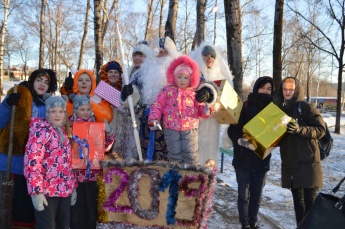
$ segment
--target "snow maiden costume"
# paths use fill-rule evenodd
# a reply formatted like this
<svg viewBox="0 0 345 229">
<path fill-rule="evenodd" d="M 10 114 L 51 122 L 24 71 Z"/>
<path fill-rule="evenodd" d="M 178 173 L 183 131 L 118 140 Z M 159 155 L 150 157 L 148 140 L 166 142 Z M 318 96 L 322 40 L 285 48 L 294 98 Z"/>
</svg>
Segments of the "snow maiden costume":
<svg viewBox="0 0 345 229">
<path fill-rule="evenodd" d="M 225 61 L 220 54 L 213 45 L 206 42 L 204 42 L 190 54 L 191 58 L 195 60 L 198 63 L 202 78 L 200 86 L 198 88 L 206 87 L 212 91 L 213 95 L 213 101 L 206 101 L 212 105 L 212 104 L 217 102 L 217 97 L 219 96 L 218 89 L 221 80 L 227 80 L 232 86 L 232 75 Z M 218 159 L 220 132 L 220 125 L 214 117 L 207 119 L 201 119 L 199 126 L 199 152 L 200 162 L 203 166 L 208 159 L 213 159 L 217 164 Z M 203 60 L 203 56 L 207 55 L 211 55 L 215 58 L 213 66 L 208 68 Z M 217 111 L 217 104 L 215 104 L 215 108 Z M 212 82 L 218 83 L 216 85 L 212 83 Z M 210 136 L 212 138 L 210 141 Z"/>
</svg>

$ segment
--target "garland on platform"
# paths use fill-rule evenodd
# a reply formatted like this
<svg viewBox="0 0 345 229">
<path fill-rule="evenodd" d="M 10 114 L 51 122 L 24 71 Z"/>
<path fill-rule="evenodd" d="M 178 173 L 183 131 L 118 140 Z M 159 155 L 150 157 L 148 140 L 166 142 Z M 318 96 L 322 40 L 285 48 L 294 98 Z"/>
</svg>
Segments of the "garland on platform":
<svg viewBox="0 0 345 229">
<path fill-rule="evenodd" d="M 212 197 L 216 182 L 216 169 L 209 167 L 158 161 L 154 162 L 142 162 L 134 160 L 128 161 L 122 161 L 102 160 L 101 165 L 104 169 L 108 168 L 103 176 L 103 181 L 101 175 L 98 181 L 99 189 L 99 197 L 98 201 L 99 211 L 99 222 L 97 228 L 166 228 L 161 226 L 142 226 L 129 223 L 117 222 L 108 222 L 108 212 L 128 214 L 134 214 L 139 217 L 146 220 L 153 220 L 157 218 L 159 214 L 160 196 L 159 191 L 164 192 L 167 187 L 169 187 L 169 196 L 167 201 L 166 225 L 188 227 L 207 228 L 207 219 L 212 211 L 213 207 Z M 184 193 L 185 197 L 190 198 L 195 198 L 195 205 L 193 219 L 189 220 L 185 219 L 175 219 L 179 193 Z M 149 194 L 150 193 L 152 200 L 149 209 L 142 209 L 139 202 L 139 182 L 143 176 L 150 177 L 151 181 Z M 112 183 L 114 176 L 120 178 L 120 182 L 116 189 L 106 198 L 105 185 Z M 119 205 L 117 201 L 126 188 L 130 205 L 124 206 Z M 162 167 L 167 169 L 161 178 L 158 170 L 146 167 L 148 166 Z M 129 174 L 124 170 L 129 167 L 139 167 Z M 200 183 L 199 188 L 193 188 L 189 185 L 193 183 Z M 194 172 L 181 175 L 178 170 L 190 171 Z"/>
</svg>

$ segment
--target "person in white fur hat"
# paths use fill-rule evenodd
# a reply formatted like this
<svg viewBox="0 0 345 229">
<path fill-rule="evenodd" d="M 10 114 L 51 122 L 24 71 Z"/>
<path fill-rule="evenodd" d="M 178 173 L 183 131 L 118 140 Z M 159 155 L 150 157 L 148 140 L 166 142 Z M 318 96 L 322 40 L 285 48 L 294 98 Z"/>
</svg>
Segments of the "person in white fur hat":
<svg viewBox="0 0 345 229">
<path fill-rule="evenodd" d="M 174 59 L 181 55 L 177 50 L 175 43 L 168 37 L 163 38 L 157 38 L 154 42 L 153 48 L 154 54 L 147 56 L 139 71 L 136 72 L 130 80 L 130 84 L 123 87 L 121 94 L 122 101 L 126 104 L 128 96 L 132 94 L 138 116 L 140 119 L 140 132 L 139 132 L 143 158 L 146 159 L 146 154 L 148 146 L 150 131 L 148 123 L 148 119 L 149 109 L 160 91 L 165 86 L 167 86 L 166 73 L 168 67 Z M 162 130 L 157 130 L 155 140 L 155 148 L 154 150 L 155 156 L 154 160 L 167 160 L 167 149 Z"/>
<path fill-rule="evenodd" d="M 135 141 L 133 132 L 132 121 L 130 111 L 127 106 L 116 109 L 117 114 L 116 115 L 116 135 L 118 138 L 113 147 L 112 151 L 115 157 L 115 158 L 128 159 L 138 159 L 138 154 Z M 128 73 L 130 81 L 134 74 L 139 70 L 141 65 L 145 62 L 146 57 L 151 55 L 151 51 L 148 41 L 144 40 L 139 42 L 137 46 L 133 49 L 132 53 L 132 57 L 133 65 L 128 68 Z M 123 84 L 124 88 L 122 88 L 123 93 L 133 93 L 133 87 L 124 85 Z M 138 119 L 136 120 L 137 126 L 140 126 L 140 120 Z"/>
<path fill-rule="evenodd" d="M 148 41 L 144 40 L 138 42 L 137 46 L 133 49 L 132 54 L 132 62 L 133 62 L 132 66 L 128 68 L 128 72 L 129 78 L 138 70 L 147 57 L 151 55 L 151 49 L 150 49 Z"/>
<path fill-rule="evenodd" d="M 221 80 L 227 80 L 233 86 L 232 75 L 225 61 L 217 50 L 214 45 L 207 42 L 204 42 L 190 53 L 191 58 L 195 60 L 198 63 L 201 74 L 202 81 L 199 87 L 198 94 L 199 102 L 206 102 L 211 105 L 215 105 L 215 109 L 217 109 L 217 98 L 219 95 L 219 88 Z M 200 164 L 205 164 L 209 159 L 213 159 L 216 163 L 218 162 L 220 131 L 220 125 L 214 117 L 207 119 L 201 119 L 199 126 L 199 150 Z M 227 141 L 227 147 L 231 148 L 231 144 L 227 137 L 226 132 L 224 136 Z M 214 136 L 212 140 L 210 140 L 210 136 Z"/>
</svg>

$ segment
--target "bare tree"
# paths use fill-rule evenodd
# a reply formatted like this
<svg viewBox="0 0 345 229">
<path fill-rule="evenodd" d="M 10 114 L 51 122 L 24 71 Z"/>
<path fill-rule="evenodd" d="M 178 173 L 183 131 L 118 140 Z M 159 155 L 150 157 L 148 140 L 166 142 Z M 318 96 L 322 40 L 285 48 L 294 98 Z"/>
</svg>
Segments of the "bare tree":
<svg viewBox="0 0 345 229">
<path fill-rule="evenodd" d="M 282 45 L 283 23 L 283 18 L 284 0 L 276 0 L 275 9 L 274 29 L 273 46 L 273 77 L 275 85 L 275 88 L 278 88 L 280 86 L 282 78 Z"/>
<path fill-rule="evenodd" d="M 95 49 L 95 66 L 96 74 L 101 69 L 103 62 L 103 49 L 102 30 L 101 11 L 101 1 L 94 1 L 94 29 Z M 97 82 L 99 81 L 99 77 L 97 77 Z"/>
<path fill-rule="evenodd" d="M 336 114 L 335 133 L 340 134 L 340 120 L 342 112 L 341 110 L 342 104 L 341 105 L 342 85 L 342 76 L 344 67 L 344 63 L 345 37 L 345 0 L 341 0 L 335 1 L 328 0 L 328 6 L 326 7 L 327 13 L 332 24 L 336 25 L 339 31 L 340 36 L 330 36 L 328 30 L 323 28 L 309 19 L 302 13 L 298 9 L 294 9 L 288 5 L 290 9 L 312 26 L 320 33 L 320 37 L 315 40 L 311 39 L 307 34 L 301 34 L 301 36 L 308 40 L 313 46 L 328 54 L 332 56 L 337 60 L 338 64 L 338 80 L 337 99 Z M 321 46 L 319 42 L 317 42 L 321 39 L 327 40 L 328 46 Z M 337 50 L 337 43 L 339 48 Z M 324 22 L 319 23 L 325 23 Z"/>
<path fill-rule="evenodd" d="M 10 2 L 10 0 L 5 0 L 4 3 L 4 16 L 3 21 L 1 25 L 1 33 L 0 50 L 0 79 L 1 77 L 0 84 L 0 93 L 2 96 L 3 92 L 2 82 L 3 76 L 3 64 L 4 50 L 4 46 L 6 33 L 7 23 L 8 13 Z"/>
<path fill-rule="evenodd" d="M 178 7 L 178 0 L 170 0 L 169 3 L 169 7 L 168 16 L 165 27 L 165 37 L 168 36 L 174 41 L 175 41 L 176 26 Z"/>
<path fill-rule="evenodd" d="M 17 51 L 19 54 L 21 61 L 22 59 L 23 64 L 23 68 L 24 74 L 23 73 L 21 80 L 23 80 L 23 76 L 23 75 L 26 77 L 28 75 L 27 70 L 27 64 L 30 59 L 31 51 L 32 53 L 32 48 L 30 42 L 30 41 L 26 35 L 27 34 L 22 34 L 21 36 L 17 38 L 17 37 L 15 38 L 13 43 L 14 47 Z M 26 79 L 26 78 L 24 79 L 25 81 Z"/>
<path fill-rule="evenodd" d="M 145 40 L 147 40 L 149 36 L 149 35 L 151 32 L 151 28 L 153 17 L 153 8 L 154 0 L 148 0 L 147 3 L 147 20 L 146 24 L 145 37 L 144 35 Z"/>
<path fill-rule="evenodd" d="M 197 0 L 197 4 L 196 11 L 197 15 L 196 26 L 196 44 L 197 46 L 201 44 L 205 39 L 205 33 L 206 27 L 205 23 L 206 21 L 205 16 L 205 12 L 207 1 L 208 0 Z"/>
<path fill-rule="evenodd" d="M 86 12 L 85 15 L 84 28 L 83 35 L 81 43 L 79 55 L 78 68 L 79 70 L 82 66 L 84 54 L 85 45 L 86 41 L 86 37 L 88 33 L 88 22 L 89 14 L 91 6 L 90 4 L 90 0 L 87 0 Z"/>
<path fill-rule="evenodd" d="M 227 47 L 228 55 L 228 63 L 230 64 L 230 68 L 234 76 L 233 82 L 234 84 L 234 88 L 238 95 L 243 99 L 242 87 L 243 79 L 243 73 L 242 50 L 242 32 L 241 11 L 240 0 L 224 0 L 225 15 L 226 27 Z"/>
<path fill-rule="evenodd" d="M 44 48 L 46 40 L 45 35 L 45 11 L 47 3 L 47 1 L 46 0 L 42 0 L 41 5 L 41 11 L 40 28 L 40 42 L 39 55 L 39 59 L 38 68 L 43 68 L 44 66 Z"/>
<path fill-rule="evenodd" d="M 104 2 L 103 11 L 103 18 L 102 29 L 103 27 L 102 36 L 102 40 L 104 40 L 106 32 L 107 32 L 109 26 L 110 16 L 111 15 L 114 10 L 115 12 L 115 10 L 117 6 L 118 0 L 113 0 L 111 7 L 109 11 L 107 10 L 107 6 L 108 2 L 106 1 Z"/>
<path fill-rule="evenodd" d="M 163 22 L 164 12 L 164 8 L 166 1 L 167 0 L 159 0 L 160 6 L 159 22 L 159 37 L 162 37 L 164 33 L 163 28 Z"/>
</svg>

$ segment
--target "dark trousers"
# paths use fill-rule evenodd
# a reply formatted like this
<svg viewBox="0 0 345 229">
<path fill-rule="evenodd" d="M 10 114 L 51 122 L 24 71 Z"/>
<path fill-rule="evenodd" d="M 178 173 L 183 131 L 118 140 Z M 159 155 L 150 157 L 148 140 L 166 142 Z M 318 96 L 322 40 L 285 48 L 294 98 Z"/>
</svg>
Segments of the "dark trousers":
<svg viewBox="0 0 345 229">
<path fill-rule="evenodd" d="M 261 201 L 262 191 L 265 184 L 266 176 L 266 172 L 257 172 L 239 167 L 235 167 L 236 174 L 236 178 L 238 185 L 238 205 L 239 219 L 242 226 L 253 225 L 257 222 L 258 218 L 257 216 L 258 214 Z"/>
<path fill-rule="evenodd" d="M 302 220 L 304 216 L 309 210 L 313 204 L 316 198 L 318 190 L 318 188 L 293 188 L 291 190 L 293 197 L 294 207 L 297 224 Z"/>
<path fill-rule="evenodd" d="M 29 229 L 34 228 L 36 223 L 35 220 L 35 216 L 33 204 L 30 195 L 28 194 L 27 187 L 26 179 L 23 175 L 11 174 L 14 183 L 13 190 L 12 212 L 13 214 L 13 228 Z M 0 170 L 0 182 L 5 182 L 6 172 Z"/>
<path fill-rule="evenodd" d="M 45 209 L 43 211 L 39 211 L 35 210 L 35 217 L 36 215 L 37 224 L 36 229 L 69 229 L 70 225 L 70 210 L 71 196 L 67 197 L 46 197 L 48 204 L 48 206 L 44 206 Z"/>
<path fill-rule="evenodd" d="M 77 200 L 75 205 L 71 207 L 71 222 L 70 229 L 95 229 L 97 221 L 98 213 L 97 209 L 98 187 L 96 181 L 90 181 L 88 182 L 79 182 L 77 189 Z"/>
</svg>

